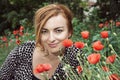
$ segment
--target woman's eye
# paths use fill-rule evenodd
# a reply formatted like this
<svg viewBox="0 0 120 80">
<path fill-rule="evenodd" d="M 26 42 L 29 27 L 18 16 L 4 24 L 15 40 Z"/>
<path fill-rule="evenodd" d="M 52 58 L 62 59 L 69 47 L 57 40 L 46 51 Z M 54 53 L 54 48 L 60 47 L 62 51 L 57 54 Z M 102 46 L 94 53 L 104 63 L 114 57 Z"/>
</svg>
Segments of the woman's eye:
<svg viewBox="0 0 120 80">
<path fill-rule="evenodd" d="M 56 30 L 57 33 L 61 33 L 63 30 Z"/>
<path fill-rule="evenodd" d="M 47 30 L 42 30 L 41 33 L 45 34 L 46 32 L 47 34 Z"/>
</svg>

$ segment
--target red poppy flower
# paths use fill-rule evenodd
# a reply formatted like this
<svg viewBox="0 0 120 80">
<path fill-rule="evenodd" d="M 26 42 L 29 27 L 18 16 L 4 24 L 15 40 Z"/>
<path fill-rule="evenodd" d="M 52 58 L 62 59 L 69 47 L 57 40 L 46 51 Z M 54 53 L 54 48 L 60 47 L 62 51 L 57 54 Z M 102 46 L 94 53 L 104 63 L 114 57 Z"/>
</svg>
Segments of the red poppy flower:
<svg viewBox="0 0 120 80">
<path fill-rule="evenodd" d="M 64 47 L 68 47 L 72 46 L 73 43 L 72 40 L 68 39 L 65 39 L 62 43 Z"/>
<path fill-rule="evenodd" d="M 108 27 L 109 23 L 107 20 L 104 25 L 104 26 Z"/>
<path fill-rule="evenodd" d="M 19 30 L 21 33 L 24 29 L 23 25 L 22 27 L 21 25 Z"/>
<path fill-rule="evenodd" d="M 115 74 L 111 74 L 109 77 L 110 80 L 120 80 L 120 78 L 117 74 L 113 73 Z"/>
<path fill-rule="evenodd" d="M 82 71 L 83 70 L 81 66 L 77 66 L 77 71 L 79 75 Z"/>
<path fill-rule="evenodd" d="M 84 43 L 82 42 L 76 42 L 74 43 L 75 47 L 82 49 L 80 48 L 84 48 Z"/>
<path fill-rule="evenodd" d="M 87 31 L 83 31 L 82 30 L 81 35 L 83 39 L 88 39 L 89 37 L 89 32 Z"/>
<path fill-rule="evenodd" d="M 18 37 L 20 36 L 15 36 L 16 39 L 20 38 Z"/>
<path fill-rule="evenodd" d="M 14 30 L 13 33 L 15 35 L 17 35 L 19 31 L 18 30 Z"/>
<path fill-rule="evenodd" d="M 102 38 L 108 38 L 108 31 L 103 31 L 100 33 Z"/>
<path fill-rule="evenodd" d="M 101 28 L 103 28 L 104 24 L 102 23 L 100 23 L 99 26 Z"/>
<path fill-rule="evenodd" d="M 88 62 L 91 64 L 95 64 L 99 62 L 100 61 L 100 57 L 101 57 L 99 53 L 94 53 L 90 54 L 87 58 Z"/>
<path fill-rule="evenodd" d="M 112 55 L 107 57 L 106 62 L 109 63 L 114 63 L 115 59 L 116 59 L 116 55 L 114 54 Z"/>
<path fill-rule="evenodd" d="M 7 40 L 8 39 L 4 36 L 0 39 L 2 39 L 2 41 L 6 42 Z"/>
<path fill-rule="evenodd" d="M 98 50 L 98 51 L 103 49 L 104 47 L 102 43 L 100 42 L 102 41 L 97 40 L 99 41 L 94 42 L 92 46 L 94 50 Z"/>
<path fill-rule="evenodd" d="M 40 73 L 44 72 L 44 69 L 43 64 L 38 64 L 34 70 L 34 73 Z"/>
<path fill-rule="evenodd" d="M 43 64 L 44 70 L 44 71 L 48 71 L 53 67 L 49 64 Z"/>
<path fill-rule="evenodd" d="M 49 64 L 38 64 L 34 70 L 34 73 L 41 73 L 45 71 L 48 71 L 53 67 Z"/>
<path fill-rule="evenodd" d="M 23 32 L 19 32 L 19 35 L 22 36 L 23 36 Z"/>
<path fill-rule="evenodd" d="M 119 25 L 120 27 L 120 22 L 119 21 L 117 22 L 116 23 L 117 28 Z"/>
<path fill-rule="evenodd" d="M 22 42 L 19 40 L 20 39 L 16 40 L 16 44 L 18 45 Z"/>
<path fill-rule="evenodd" d="M 109 68 L 105 66 L 102 66 L 102 70 L 106 72 L 110 71 L 109 70 Z"/>
</svg>

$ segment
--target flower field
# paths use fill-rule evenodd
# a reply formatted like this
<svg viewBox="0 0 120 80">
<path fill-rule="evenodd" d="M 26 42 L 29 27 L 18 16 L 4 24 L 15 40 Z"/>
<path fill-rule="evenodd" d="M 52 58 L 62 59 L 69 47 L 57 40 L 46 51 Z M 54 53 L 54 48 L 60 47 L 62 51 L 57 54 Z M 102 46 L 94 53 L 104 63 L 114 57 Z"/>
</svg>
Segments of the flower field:
<svg viewBox="0 0 120 80">
<path fill-rule="evenodd" d="M 67 71 L 70 76 L 71 76 L 70 79 L 76 79 L 77 77 L 77 80 L 120 80 L 120 62 L 119 64 L 120 58 L 120 50 L 119 52 L 120 46 L 119 48 L 120 40 L 120 33 L 119 35 L 120 27 L 120 23 L 119 21 L 115 22 L 111 20 L 110 21 L 101 23 L 96 26 L 97 27 L 96 31 L 87 29 L 82 30 L 78 33 L 81 33 L 79 34 L 81 38 L 75 41 L 74 44 L 69 40 L 65 41 L 64 44 L 65 47 L 69 47 L 71 46 L 70 44 L 76 45 L 74 46 L 83 50 L 82 56 L 80 53 L 78 53 L 77 58 L 78 59 L 80 64 L 76 69 L 78 72 L 79 76 L 75 76 L 77 75 L 73 73 L 75 72 L 72 72 L 71 68 L 67 68 Z M 83 64 L 81 61 L 82 58 Z M 69 73 L 68 71 L 69 69 Z"/>
<path fill-rule="evenodd" d="M 73 20 L 74 32 L 74 33 L 71 39 L 64 41 L 64 44 L 62 44 L 66 47 L 70 47 L 71 45 L 75 45 L 75 47 L 82 49 L 83 53 L 80 56 L 78 52 L 77 58 L 79 61 L 80 65 L 76 67 L 76 69 L 78 72 L 79 76 L 73 73 L 69 65 L 68 65 L 66 69 L 70 76 L 68 80 L 70 79 L 85 80 L 120 80 L 120 62 L 119 64 L 120 58 L 120 45 L 119 47 L 120 41 L 120 22 L 118 21 L 106 21 L 101 23 L 97 23 L 93 25 L 85 26 L 88 24 L 86 23 L 77 21 L 76 19 Z M 25 26 L 20 26 L 19 28 L 11 32 L 7 32 L 6 35 L 0 36 L 0 66 L 1 66 L 5 59 L 8 53 L 16 46 L 18 46 L 23 43 L 29 40 L 34 40 L 35 38 L 34 29 L 27 29 L 23 27 Z M 83 65 L 81 61 L 81 60 L 81 58 L 84 63 Z M 50 68 L 52 68 L 51 66 Z M 37 73 L 39 73 L 38 71 Z"/>
</svg>

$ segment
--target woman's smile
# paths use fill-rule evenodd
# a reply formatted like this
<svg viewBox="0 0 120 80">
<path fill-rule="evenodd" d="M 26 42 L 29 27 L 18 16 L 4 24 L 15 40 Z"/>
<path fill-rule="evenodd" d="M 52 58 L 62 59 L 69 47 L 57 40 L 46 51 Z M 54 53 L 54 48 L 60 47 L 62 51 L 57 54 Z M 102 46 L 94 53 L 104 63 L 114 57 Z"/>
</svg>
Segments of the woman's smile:
<svg viewBox="0 0 120 80">
<path fill-rule="evenodd" d="M 47 45 L 51 48 L 56 48 L 57 47 L 57 43 L 52 43 Z"/>
</svg>

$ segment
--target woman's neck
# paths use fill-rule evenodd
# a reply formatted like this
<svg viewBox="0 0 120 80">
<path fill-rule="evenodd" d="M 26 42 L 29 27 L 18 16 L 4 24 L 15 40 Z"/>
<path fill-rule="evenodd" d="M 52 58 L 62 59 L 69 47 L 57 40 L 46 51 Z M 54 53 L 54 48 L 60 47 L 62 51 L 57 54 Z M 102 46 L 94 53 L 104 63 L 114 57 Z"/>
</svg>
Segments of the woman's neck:
<svg viewBox="0 0 120 80">
<path fill-rule="evenodd" d="M 41 64 L 47 63 L 51 64 L 52 68 L 49 72 L 48 70 L 48 77 L 51 78 L 51 77 L 54 73 L 60 62 L 60 58 L 59 60 L 58 55 L 51 53 L 49 55 L 45 55 L 43 54 L 47 54 L 42 51 L 41 52 L 36 50 L 35 50 L 33 54 L 33 61 L 32 66 L 33 64 L 33 69 L 35 69 L 36 65 Z M 41 78 L 43 77 L 39 74 L 33 74 L 38 78 L 43 80 L 45 80 Z"/>
<path fill-rule="evenodd" d="M 50 57 L 52 56 L 54 59 L 54 57 L 63 56 L 64 54 L 65 49 L 62 49 L 57 52 L 46 51 L 46 50 L 42 52 L 46 54 L 43 55 Z"/>
</svg>

